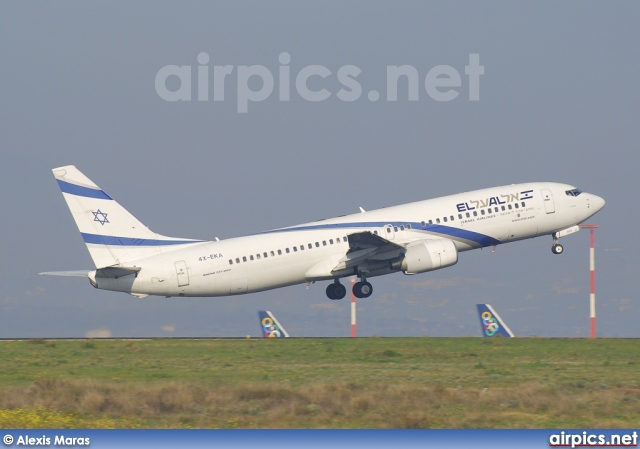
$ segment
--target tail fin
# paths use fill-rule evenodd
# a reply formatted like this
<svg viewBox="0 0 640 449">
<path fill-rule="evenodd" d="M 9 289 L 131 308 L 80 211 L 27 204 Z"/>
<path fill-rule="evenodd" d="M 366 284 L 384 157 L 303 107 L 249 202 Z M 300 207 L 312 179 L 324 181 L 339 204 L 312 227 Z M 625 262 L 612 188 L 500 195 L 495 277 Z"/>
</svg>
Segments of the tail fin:
<svg viewBox="0 0 640 449">
<path fill-rule="evenodd" d="M 503 337 L 514 337 L 514 334 L 495 311 L 489 304 L 476 304 L 480 320 L 480 323 L 483 337 L 492 337 L 496 335 L 499 335 Z"/>
<path fill-rule="evenodd" d="M 286 331 L 275 318 L 273 314 L 269 311 L 258 311 L 259 316 L 261 328 L 262 335 L 266 338 L 274 338 L 289 337 L 289 335 Z"/>
<path fill-rule="evenodd" d="M 157 234 L 149 229 L 112 198 L 89 179 L 74 166 L 70 165 L 52 170 L 69 208 L 93 260 L 97 268 L 119 265 L 143 258 L 202 242 L 197 240 L 171 238 Z"/>
</svg>

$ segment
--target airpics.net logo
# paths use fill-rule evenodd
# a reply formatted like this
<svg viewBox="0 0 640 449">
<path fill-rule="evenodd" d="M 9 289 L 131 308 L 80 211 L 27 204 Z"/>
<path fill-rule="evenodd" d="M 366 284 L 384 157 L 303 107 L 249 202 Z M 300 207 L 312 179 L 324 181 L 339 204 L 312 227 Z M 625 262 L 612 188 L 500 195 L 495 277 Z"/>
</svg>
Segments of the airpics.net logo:
<svg viewBox="0 0 640 449">
<path fill-rule="evenodd" d="M 292 89 L 298 97 L 308 102 L 323 102 L 334 96 L 342 102 L 355 102 L 363 96 L 363 88 L 358 78 L 363 71 L 355 65 L 342 65 L 335 72 L 323 65 L 309 65 L 294 71 L 291 66 L 292 56 L 286 52 L 279 53 L 277 75 L 269 68 L 263 65 L 210 65 L 210 56 L 204 52 L 197 54 L 197 64 L 194 71 L 193 66 L 166 65 L 157 72 L 155 79 L 155 89 L 160 98 L 169 102 L 188 102 L 195 98 L 199 102 L 225 102 L 225 83 L 232 84 L 235 80 L 237 113 L 248 113 L 250 103 L 265 101 L 276 93 L 278 100 L 284 102 L 292 101 Z M 457 99 L 464 84 L 468 85 L 468 101 L 480 101 L 480 76 L 485 73 L 478 54 L 471 53 L 464 68 L 464 78 L 456 67 L 448 65 L 435 65 L 423 75 L 412 65 L 386 66 L 386 101 L 394 102 L 401 98 L 410 101 L 419 101 L 426 94 L 429 99 L 439 102 L 449 102 Z M 381 97 L 379 90 L 371 89 L 365 96 L 372 102 L 380 101 Z M 335 79 L 340 87 L 332 92 L 330 87 L 336 87 Z"/>
</svg>

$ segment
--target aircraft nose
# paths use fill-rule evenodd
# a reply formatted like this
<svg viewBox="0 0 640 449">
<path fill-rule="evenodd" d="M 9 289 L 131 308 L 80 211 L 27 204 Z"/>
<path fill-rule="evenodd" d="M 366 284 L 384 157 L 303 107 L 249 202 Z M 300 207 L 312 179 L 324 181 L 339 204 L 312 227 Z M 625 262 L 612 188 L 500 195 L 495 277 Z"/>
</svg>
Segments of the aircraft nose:
<svg viewBox="0 0 640 449">
<path fill-rule="evenodd" d="M 596 211 L 596 212 L 602 209 L 605 205 L 605 200 L 602 198 L 596 195 L 591 194 L 590 197 L 590 202 L 592 206 Z"/>
</svg>

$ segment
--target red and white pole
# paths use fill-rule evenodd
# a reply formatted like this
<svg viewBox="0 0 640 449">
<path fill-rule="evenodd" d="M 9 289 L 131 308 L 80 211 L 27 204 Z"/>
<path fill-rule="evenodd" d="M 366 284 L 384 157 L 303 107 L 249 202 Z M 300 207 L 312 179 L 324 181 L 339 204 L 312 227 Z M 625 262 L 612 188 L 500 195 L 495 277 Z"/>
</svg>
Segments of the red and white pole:
<svg viewBox="0 0 640 449">
<path fill-rule="evenodd" d="M 353 292 L 353 287 L 355 283 L 355 278 L 352 278 L 351 283 L 351 289 L 352 293 L 351 298 L 351 337 L 354 338 L 356 337 L 356 298 Z"/>
<path fill-rule="evenodd" d="M 588 228 L 590 232 L 590 338 L 596 338 L 596 311 L 595 288 L 595 229 L 599 226 L 596 224 L 584 224 L 579 227 Z"/>
</svg>

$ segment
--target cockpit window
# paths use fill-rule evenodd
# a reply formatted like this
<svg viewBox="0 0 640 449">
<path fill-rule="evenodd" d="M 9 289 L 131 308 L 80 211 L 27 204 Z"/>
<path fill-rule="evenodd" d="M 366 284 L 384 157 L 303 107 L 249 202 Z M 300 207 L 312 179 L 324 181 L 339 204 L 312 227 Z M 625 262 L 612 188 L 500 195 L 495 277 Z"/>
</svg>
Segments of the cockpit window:
<svg viewBox="0 0 640 449">
<path fill-rule="evenodd" d="M 572 196 L 576 197 L 579 196 L 582 192 L 580 189 L 576 188 L 575 189 L 569 190 L 568 190 L 565 192 L 567 196 Z"/>
</svg>

